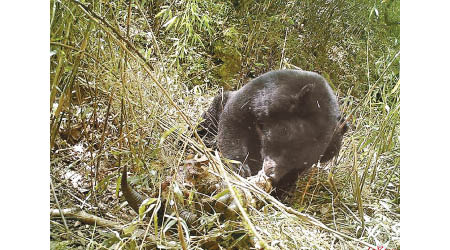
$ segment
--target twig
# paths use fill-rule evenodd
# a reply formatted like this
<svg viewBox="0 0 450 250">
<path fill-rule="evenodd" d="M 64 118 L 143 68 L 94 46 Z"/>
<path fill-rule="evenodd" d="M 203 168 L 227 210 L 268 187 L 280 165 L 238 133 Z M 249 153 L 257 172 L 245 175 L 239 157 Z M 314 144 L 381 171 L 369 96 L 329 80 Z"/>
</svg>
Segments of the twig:
<svg viewBox="0 0 450 250">
<path fill-rule="evenodd" d="M 300 205 L 303 205 L 304 198 L 309 188 L 313 175 L 317 168 L 313 168 L 313 169 L 310 174 L 309 178 L 304 191 L 301 198 Z"/>
<path fill-rule="evenodd" d="M 279 68 L 282 69 L 283 61 L 283 60 L 285 56 L 285 50 L 287 37 L 288 29 L 287 27 L 286 30 L 285 35 L 284 42 L 281 55 L 280 64 Z"/>
<path fill-rule="evenodd" d="M 50 183 L 52 192 L 57 206 L 58 208 L 60 212 L 61 210 L 61 208 L 57 197 L 55 191 L 52 179 L 50 179 Z M 65 218 L 63 214 L 61 214 L 62 219 L 66 230 L 67 232 L 71 232 L 70 231 L 66 222 Z"/>
</svg>

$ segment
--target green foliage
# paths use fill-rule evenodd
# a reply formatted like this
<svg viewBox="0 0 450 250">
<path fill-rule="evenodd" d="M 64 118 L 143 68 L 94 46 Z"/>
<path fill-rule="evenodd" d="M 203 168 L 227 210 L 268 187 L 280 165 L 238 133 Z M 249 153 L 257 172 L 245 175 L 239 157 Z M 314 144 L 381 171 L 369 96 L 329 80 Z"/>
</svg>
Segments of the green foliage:
<svg viewBox="0 0 450 250">
<path fill-rule="evenodd" d="M 191 59 L 190 55 L 193 47 L 199 46 L 201 48 L 205 47 L 203 41 L 209 39 L 213 32 L 213 27 L 210 25 L 211 21 L 211 17 L 207 15 L 209 7 L 213 4 L 211 1 L 187 0 L 174 1 L 173 4 L 162 6 L 162 10 L 155 16 L 162 23 L 161 27 L 167 32 L 167 35 L 173 42 L 172 46 L 174 51 L 173 56 L 177 64 L 185 61 Z"/>
<path fill-rule="evenodd" d="M 214 53 L 215 57 L 221 60 L 224 63 L 217 68 L 216 67 L 216 72 L 226 89 L 232 89 L 230 83 L 235 79 L 237 74 L 241 71 L 241 55 L 237 49 L 225 40 L 223 41 L 217 41 L 214 46 Z"/>
<path fill-rule="evenodd" d="M 181 67 L 184 79 L 195 79 L 199 69 L 205 72 L 204 82 L 214 82 L 227 88 L 236 88 L 247 80 L 246 76 L 251 75 L 255 76 L 272 69 L 297 67 L 306 70 L 316 71 L 328 75 L 330 79 L 343 94 L 350 90 L 353 95 L 360 97 L 369 90 L 370 83 L 378 80 L 384 69 L 382 64 L 389 61 L 399 50 L 399 0 L 379 1 L 368 1 L 349 2 L 344 0 L 294 1 L 228 1 L 224 2 L 179 0 L 165 4 L 161 3 L 159 12 L 149 20 L 156 20 L 156 34 L 160 40 L 164 40 L 171 59 L 171 66 Z M 388 74 L 393 73 L 398 81 L 399 57 L 388 68 Z M 374 98 L 382 92 L 378 89 L 374 89 Z M 214 68 L 214 74 L 210 74 L 210 68 Z M 199 85 L 197 81 L 192 85 Z"/>
<path fill-rule="evenodd" d="M 73 249 L 77 249 L 76 247 L 72 247 L 69 245 L 73 244 L 72 242 L 68 241 L 64 241 L 58 242 L 54 241 L 50 241 L 50 249 L 53 250 L 62 250 Z"/>
</svg>

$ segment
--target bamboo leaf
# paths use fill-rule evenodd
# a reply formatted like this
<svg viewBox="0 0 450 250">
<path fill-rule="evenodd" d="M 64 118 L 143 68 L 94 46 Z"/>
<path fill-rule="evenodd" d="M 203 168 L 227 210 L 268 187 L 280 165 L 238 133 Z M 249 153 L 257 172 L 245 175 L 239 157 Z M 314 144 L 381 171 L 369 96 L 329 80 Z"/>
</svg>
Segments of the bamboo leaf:
<svg viewBox="0 0 450 250">
<path fill-rule="evenodd" d="M 175 22 L 177 20 L 178 16 L 175 16 L 172 18 L 163 25 L 162 27 L 167 29 L 167 30 L 171 28 Z"/>
</svg>

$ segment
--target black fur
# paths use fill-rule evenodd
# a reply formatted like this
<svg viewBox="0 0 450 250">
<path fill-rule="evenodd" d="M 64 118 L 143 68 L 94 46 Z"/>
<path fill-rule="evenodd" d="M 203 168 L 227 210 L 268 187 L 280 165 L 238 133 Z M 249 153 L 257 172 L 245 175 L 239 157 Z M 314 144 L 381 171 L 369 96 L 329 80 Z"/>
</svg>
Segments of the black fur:
<svg viewBox="0 0 450 250">
<path fill-rule="evenodd" d="M 202 137 L 204 142 L 207 147 L 217 149 L 217 145 L 216 136 L 218 133 L 218 128 L 219 120 L 229 96 L 230 91 L 224 91 L 217 95 L 213 100 L 207 112 L 204 112 L 202 116 L 203 121 L 200 125 L 198 131 L 197 131 L 199 136 Z"/>
<path fill-rule="evenodd" d="M 262 167 L 268 176 L 272 178 L 274 185 L 278 190 L 287 190 L 295 184 L 299 174 L 319 161 L 325 162 L 337 155 L 340 149 L 343 135 L 347 130 L 347 124 L 342 121 L 336 97 L 324 78 L 317 74 L 312 72 L 293 70 L 281 70 L 266 73 L 256 78 L 237 91 L 225 92 L 215 97 L 211 106 L 203 116 L 204 120 L 201 124 L 202 129 L 200 132 L 206 140 L 209 147 L 215 147 L 215 132 L 217 131 L 217 144 L 224 157 L 242 162 L 244 171 L 239 173 L 244 176 L 255 175 Z"/>
</svg>

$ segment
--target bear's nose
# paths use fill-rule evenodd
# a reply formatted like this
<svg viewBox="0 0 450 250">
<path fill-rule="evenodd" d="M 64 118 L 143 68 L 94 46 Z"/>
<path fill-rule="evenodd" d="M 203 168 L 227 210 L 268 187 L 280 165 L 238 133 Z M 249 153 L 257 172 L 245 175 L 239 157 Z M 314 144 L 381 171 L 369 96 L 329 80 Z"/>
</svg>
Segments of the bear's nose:
<svg viewBox="0 0 450 250">
<path fill-rule="evenodd" d="M 263 167 L 264 173 L 269 177 L 273 179 L 275 178 L 275 174 L 276 162 L 272 159 L 270 157 L 266 157 L 264 158 Z"/>
</svg>

